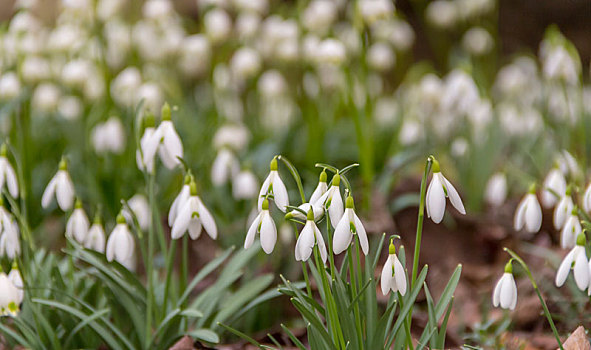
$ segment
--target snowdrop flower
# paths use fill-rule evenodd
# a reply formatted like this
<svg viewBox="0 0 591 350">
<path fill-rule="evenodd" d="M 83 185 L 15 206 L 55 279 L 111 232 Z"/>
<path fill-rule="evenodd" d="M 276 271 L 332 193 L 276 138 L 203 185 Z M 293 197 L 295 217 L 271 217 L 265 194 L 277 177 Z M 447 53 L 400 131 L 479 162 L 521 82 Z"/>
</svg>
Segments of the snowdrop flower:
<svg viewBox="0 0 591 350">
<path fill-rule="evenodd" d="M 512 273 L 512 269 L 511 260 L 505 265 L 505 272 L 499 280 L 496 285 L 493 292 L 493 306 L 498 307 L 502 307 L 500 308 L 514 310 L 516 305 L 517 299 L 517 289 L 514 278 Z"/>
<path fill-rule="evenodd" d="M 329 214 L 332 227 L 336 229 L 337 226 L 344 213 L 343 202 L 340 191 L 340 174 L 335 174 L 332 179 L 332 185 L 314 204 L 328 209 L 328 214 Z"/>
<path fill-rule="evenodd" d="M 7 72 L 0 77 L 0 99 L 5 100 L 9 100 L 17 97 L 21 90 L 21 84 L 16 73 L 12 72 Z"/>
<path fill-rule="evenodd" d="M 582 232 L 582 228 L 578 216 L 578 210 L 577 206 L 574 206 L 569 217 L 566 220 L 564 225 L 561 231 L 561 248 L 566 249 L 574 248 L 576 239 L 578 236 L 578 234 Z"/>
<path fill-rule="evenodd" d="M 557 168 L 553 168 L 548 174 L 545 179 L 543 185 L 541 196 L 541 200 L 544 207 L 549 208 L 554 206 L 557 202 L 559 197 L 556 196 L 562 196 L 566 191 L 567 186 L 566 181 L 562 172 Z"/>
<path fill-rule="evenodd" d="M 136 162 L 138 167 L 141 171 L 145 170 L 152 174 L 154 170 L 154 155 L 153 155 L 147 159 L 145 156 L 148 145 L 152 140 L 152 137 L 155 131 L 155 124 L 154 115 L 148 112 L 143 119 L 145 129 L 140 140 L 140 144 L 136 153 Z"/>
<path fill-rule="evenodd" d="M 85 248 L 94 250 L 103 254 L 105 250 L 105 233 L 98 214 L 95 218 L 93 223 L 88 232 L 84 245 Z"/>
<path fill-rule="evenodd" d="M 555 281 L 556 287 L 561 287 L 565 282 L 572 268 L 574 272 L 574 277 L 577 287 L 582 291 L 586 290 L 589 286 L 590 272 L 590 267 L 586 256 L 585 245 L 586 242 L 585 233 L 582 232 L 577 236 L 576 245 L 564 258 L 557 271 Z"/>
<path fill-rule="evenodd" d="M 341 41 L 334 39 L 329 38 L 322 41 L 315 52 L 315 58 L 317 62 L 322 63 L 338 65 L 342 64 L 346 59 L 346 50 L 344 45 Z"/>
<path fill-rule="evenodd" d="M 321 196 L 328 190 L 327 179 L 327 175 L 324 169 L 320 174 L 319 178 L 319 182 L 312 194 L 309 201 L 311 203 L 316 203 Z M 340 182 L 340 177 L 339 180 Z"/>
<path fill-rule="evenodd" d="M 75 204 L 75 208 L 67 222 L 65 236 L 70 239 L 73 239 L 82 245 L 86 241 L 89 228 L 89 221 L 86 215 L 82 206 L 82 202 L 78 199 Z"/>
<path fill-rule="evenodd" d="M 396 248 L 391 240 L 389 247 L 389 255 L 382 269 L 380 283 L 382 292 L 385 297 L 391 291 L 395 293 L 399 292 L 403 297 L 406 293 L 407 289 L 407 283 L 405 271 L 396 254 Z"/>
<path fill-rule="evenodd" d="M 136 217 L 141 230 L 146 231 L 150 226 L 152 217 L 148 201 L 145 195 L 137 194 L 128 200 L 127 204 L 133 213 Z M 122 212 L 127 221 L 130 222 L 132 221 L 132 216 L 126 208 Z"/>
<path fill-rule="evenodd" d="M 10 272 L 7 277 L 13 284 L 16 287 L 17 291 L 17 297 L 16 304 L 19 305 L 21 304 L 24 298 L 24 285 L 22 277 L 19 270 L 18 265 L 16 261 L 14 261 Z"/>
<path fill-rule="evenodd" d="M 4 272 L 0 272 L 0 316 L 16 316 L 19 311 L 19 291 L 13 283 Z"/>
<path fill-rule="evenodd" d="M 111 152 L 115 154 L 121 154 L 124 150 L 125 146 L 126 136 L 124 127 L 121 121 L 116 117 L 110 117 L 106 122 L 96 125 L 92 131 L 92 139 L 95 150 L 98 154 L 102 153 Z"/>
<path fill-rule="evenodd" d="M 41 203 L 43 208 L 47 209 L 51 203 L 54 196 L 56 197 L 59 207 L 64 211 L 71 209 L 74 199 L 74 186 L 67 170 L 67 162 L 63 157 L 59 164 L 59 170 L 49 182 L 43 194 Z"/>
<path fill-rule="evenodd" d="M 111 234 L 109 236 L 106 247 L 106 257 L 109 262 L 115 260 L 126 267 L 127 265 L 134 255 L 135 244 L 134 239 L 126 223 L 125 218 L 121 212 L 117 217 L 117 223 Z"/>
<path fill-rule="evenodd" d="M 306 213 L 311 210 L 313 211 L 315 221 L 319 220 L 323 216 L 324 212 L 323 208 L 317 204 L 304 203 L 298 206 L 299 211 L 294 209 L 285 215 L 285 219 L 288 220 L 295 218 L 300 220 L 305 221 L 308 216 L 302 213 L 302 212 Z"/>
<path fill-rule="evenodd" d="M 307 261 L 311 255 L 314 247 L 317 243 L 323 263 L 326 263 L 327 257 L 327 250 L 321 233 L 314 221 L 314 214 L 312 210 L 309 210 L 307 214 L 307 221 L 297 240 L 295 248 L 295 255 L 296 261 Z"/>
<path fill-rule="evenodd" d="M 14 169 L 8 160 L 7 155 L 7 147 L 4 143 L 0 148 L 0 190 L 2 190 L 6 184 L 7 189 L 11 196 L 15 198 L 18 197 L 19 191 L 17 179 L 16 174 Z"/>
<path fill-rule="evenodd" d="M 190 238 L 194 240 L 200 237 L 203 227 L 212 239 L 217 239 L 217 227 L 212 215 L 204 205 L 197 194 L 197 188 L 196 184 L 193 180 L 190 184 L 190 196 L 178 213 L 176 218 L 172 227 L 171 235 L 172 239 L 178 239 L 188 230 Z"/>
<path fill-rule="evenodd" d="M 389 44 L 379 42 L 371 45 L 367 53 L 367 60 L 369 67 L 377 71 L 386 71 L 390 69 L 394 66 L 396 59 L 393 49 Z"/>
<path fill-rule="evenodd" d="M 533 233 L 538 232 L 541 226 L 542 220 L 542 213 L 541 208 L 535 193 L 535 184 L 532 184 L 527 194 L 522 199 L 517 208 L 514 219 L 514 229 L 518 231 L 525 227 L 528 232 Z"/>
<path fill-rule="evenodd" d="M 583 198 L 583 204 L 582 202 L 583 209 L 586 213 L 590 213 L 591 211 L 591 182 L 586 189 Z"/>
<path fill-rule="evenodd" d="M 253 77 L 257 75 L 261 68 L 261 59 L 257 51 L 248 47 L 244 47 L 237 50 L 232 57 L 230 63 L 230 67 L 235 77 L 245 80 Z"/>
<path fill-rule="evenodd" d="M 270 215 L 268 199 L 265 198 L 262 205 L 262 209 L 253 221 L 248 230 L 244 244 L 244 248 L 248 249 L 253 243 L 257 232 L 260 233 L 260 237 L 261 245 L 266 254 L 271 254 L 274 249 L 277 239 L 277 230 L 275 224 Z"/>
<path fill-rule="evenodd" d="M 333 249 L 335 254 L 339 254 L 346 250 L 351 243 L 354 234 L 357 234 L 361 248 L 364 254 L 367 255 L 369 251 L 368 239 L 365 228 L 355 212 L 353 196 L 349 195 L 346 200 L 346 206 L 345 211 L 335 229 L 333 241 Z"/>
<path fill-rule="evenodd" d="M 0 257 L 6 257 L 11 260 L 12 260 L 19 256 L 21 251 L 19 235 L 19 229 L 17 224 L 8 213 L 1 204 L 0 200 Z"/>
<path fill-rule="evenodd" d="M 192 175 L 187 174 L 184 179 L 184 184 L 181 190 L 174 200 L 169 211 L 168 219 L 168 223 L 170 227 L 172 227 L 177 216 L 180 211 L 188 200 L 190 196 L 190 184 L 192 180 Z"/>
<path fill-rule="evenodd" d="M 211 176 L 212 183 L 216 186 L 220 186 L 227 182 L 231 178 L 232 178 L 238 173 L 240 169 L 240 165 L 238 160 L 232 151 L 226 148 L 221 148 L 218 152 L 216 157 L 212 165 Z"/>
<path fill-rule="evenodd" d="M 487 203 L 493 206 L 498 207 L 502 205 L 505 201 L 507 196 L 507 181 L 506 177 L 504 173 L 499 172 L 493 175 L 488 181 L 485 188 L 485 199 Z"/>
<path fill-rule="evenodd" d="M 204 17 L 203 21 L 205 29 L 207 35 L 213 43 L 218 43 L 222 42 L 228 38 L 231 33 L 232 29 L 232 21 L 228 13 L 221 9 L 214 9 L 207 12 Z"/>
<path fill-rule="evenodd" d="M 144 164 L 150 164 L 154 157 L 157 150 L 161 160 L 169 170 L 182 163 L 178 158 L 183 158 L 183 146 L 179 136 L 177 133 L 171 120 L 171 112 L 169 104 L 166 102 L 162 108 L 162 120 L 160 124 L 146 143 L 145 149 L 142 149 L 144 158 Z"/>
<path fill-rule="evenodd" d="M 270 172 L 269 174 L 263 183 L 259 192 L 258 205 L 259 210 L 262 210 L 262 204 L 267 195 L 272 194 L 275 204 L 282 212 L 286 212 L 286 208 L 289 204 L 289 199 L 286 187 L 280 177 L 278 172 L 277 157 L 274 157 L 270 163 Z"/>
<path fill-rule="evenodd" d="M 562 196 L 558 204 L 555 208 L 553 218 L 553 222 L 556 229 L 559 230 L 563 227 L 566 221 L 569 214 L 573 211 L 574 205 L 573 201 L 571 197 L 571 191 L 569 186 L 566 191 L 566 195 Z"/>
<path fill-rule="evenodd" d="M 232 192 L 234 199 L 238 200 L 256 198 L 257 193 L 256 190 L 258 186 L 258 180 L 252 172 L 248 170 L 243 170 L 233 177 L 232 182 Z"/>
<path fill-rule="evenodd" d="M 426 204 L 427 214 L 435 223 L 439 223 L 442 221 L 445 210 L 446 203 L 444 198 L 448 197 L 451 203 L 461 214 L 466 214 L 465 209 L 461 199 L 458 193 L 454 187 L 442 174 L 440 170 L 439 162 L 433 158 L 433 175 L 426 194 Z"/>
</svg>

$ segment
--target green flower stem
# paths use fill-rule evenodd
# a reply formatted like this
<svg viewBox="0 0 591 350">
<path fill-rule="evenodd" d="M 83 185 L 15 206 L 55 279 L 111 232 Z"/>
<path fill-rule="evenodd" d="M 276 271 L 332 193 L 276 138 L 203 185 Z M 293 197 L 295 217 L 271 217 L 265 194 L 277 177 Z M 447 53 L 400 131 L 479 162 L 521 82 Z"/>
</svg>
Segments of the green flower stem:
<svg viewBox="0 0 591 350">
<path fill-rule="evenodd" d="M 546 303 L 542 296 L 530 270 L 528 266 L 523 259 L 510 249 L 504 248 L 505 251 L 511 255 L 513 259 L 521 265 L 525 271 L 541 303 L 546 317 L 550 325 L 554 335 L 558 343 L 560 349 L 564 350 L 561 340 L 551 315 L 549 311 Z"/>
<path fill-rule="evenodd" d="M 358 273 L 360 273 L 360 267 L 359 263 L 356 269 L 353 256 L 355 250 L 349 245 L 349 254 L 347 254 L 349 259 L 349 263 L 350 281 L 352 287 L 353 295 L 358 295 L 358 291 L 360 288 L 358 285 L 361 276 L 357 276 Z M 358 348 L 363 350 L 362 328 L 360 315 L 359 308 L 359 303 L 355 302 L 353 310 L 354 312 L 355 322 L 357 330 L 359 336 L 357 340 L 358 340 Z M 356 260 L 359 262 L 358 244 L 355 244 L 356 248 Z"/>
<path fill-rule="evenodd" d="M 146 323 L 145 328 L 146 340 L 146 347 L 149 345 L 152 326 L 153 302 L 153 290 L 154 292 L 153 280 L 154 236 L 155 235 L 154 228 L 154 222 L 158 215 L 156 208 L 155 197 L 155 174 L 149 174 L 148 185 L 148 194 L 151 211 L 151 221 L 149 226 L 148 239 L 147 261 L 146 272 L 148 281 L 147 296 Z"/>
<path fill-rule="evenodd" d="M 426 185 L 427 179 L 431 170 L 434 158 L 433 156 L 429 156 L 426 161 L 425 168 L 421 183 L 420 192 L 420 201 L 418 217 L 416 234 L 414 254 L 413 259 L 413 265 L 411 283 L 411 289 L 414 285 L 416 280 L 418 268 L 419 259 L 421 243 L 422 236 L 423 222 L 424 218 L 426 191 Z"/>
<path fill-rule="evenodd" d="M 325 217 L 327 229 L 328 242 L 329 258 L 331 274 L 331 279 L 334 280 L 336 274 L 335 269 L 335 265 L 333 247 L 333 236 L 331 228 L 330 216 L 328 212 L 329 211 L 325 211 Z"/>
<path fill-rule="evenodd" d="M 187 234 L 183 236 L 182 247 L 182 254 L 181 271 L 180 290 L 184 291 L 187 285 L 188 277 L 188 259 L 189 247 Z"/>
<path fill-rule="evenodd" d="M 168 313 L 168 301 L 170 286 L 172 278 L 173 273 L 174 273 L 173 269 L 173 265 L 176 248 L 176 240 L 171 240 L 167 256 L 166 267 L 166 279 L 164 297 L 162 302 L 164 314 Z"/>
<path fill-rule="evenodd" d="M 410 320 L 408 317 L 404 322 L 404 327 L 406 335 L 406 340 L 407 348 L 413 350 L 414 350 L 414 347 L 412 341 L 412 337 L 411 330 L 410 332 L 411 326 Z M 404 304 L 402 294 L 401 296 L 399 292 L 397 292 L 397 298 L 400 306 L 400 310 L 404 309 Z"/>
</svg>

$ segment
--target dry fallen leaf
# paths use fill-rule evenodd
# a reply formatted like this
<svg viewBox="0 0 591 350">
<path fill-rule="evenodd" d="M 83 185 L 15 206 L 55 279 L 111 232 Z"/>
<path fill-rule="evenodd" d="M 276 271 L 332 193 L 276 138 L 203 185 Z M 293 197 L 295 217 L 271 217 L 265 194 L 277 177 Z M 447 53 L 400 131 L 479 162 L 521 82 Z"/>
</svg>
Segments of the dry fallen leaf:
<svg viewBox="0 0 591 350">
<path fill-rule="evenodd" d="M 579 326 L 569 337 L 563 344 L 564 350 L 591 350 L 591 346 L 589 342 L 585 333 L 585 330 L 583 326 Z"/>
</svg>

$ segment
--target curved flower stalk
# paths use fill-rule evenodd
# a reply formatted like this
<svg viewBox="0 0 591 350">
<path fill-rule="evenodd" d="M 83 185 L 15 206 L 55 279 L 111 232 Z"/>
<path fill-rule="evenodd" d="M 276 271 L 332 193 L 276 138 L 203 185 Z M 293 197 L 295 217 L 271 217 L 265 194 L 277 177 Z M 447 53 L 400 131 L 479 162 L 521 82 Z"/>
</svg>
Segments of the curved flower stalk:
<svg viewBox="0 0 591 350">
<path fill-rule="evenodd" d="M 307 214 L 307 221 L 298 238 L 295 248 L 295 257 L 297 261 L 307 261 L 311 256 L 314 246 L 317 244 L 323 264 L 326 263 L 328 255 L 327 254 L 327 249 L 323 237 L 314 220 L 314 214 L 312 210 L 309 210 Z"/>
<path fill-rule="evenodd" d="M 492 206 L 497 207 L 501 206 L 505 202 L 507 195 L 507 179 L 504 173 L 501 172 L 493 174 L 490 179 L 489 179 L 485 188 L 485 193 L 484 197 L 487 203 Z"/>
<path fill-rule="evenodd" d="M 2 190 L 6 184 L 6 186 L 8 191 L 13 198 L 17 198 L 19 194 L 19 190 L 18 185 L 16 174 L 14 169 L 10 163 L 7 157 L 7 148 L 6 144 L 2 144 L 0 148 L 0 190 Z"/>
<path fill-rule="evenodd" d="M 144 119 L 143 117 L 144 131 L 141 137 L 139 147 L 136 152 L 136 161 L 138 168 L 142 171 L 146 171 L 149 173 L 154 173 L 154 154 L 149 158 L 145 156 L 148 146 L 152 140 L 155 130 L 155 119 L 153 113 L 147 112 Z"/>
<path fill-rule="evenodd" d="M 43 208 L 47 209 L 51 203 L 54 196 L 56 197 L 58 205 L 62 211 L 70 210 L 74 202 L 74 194 L 75 196 L 74 186 L 67 170 L 67 161 L 63 157 L 59 164 L 59 170 L 49 182 L 43 194 L 41 203 Z"/>
<path fill-rule="evenodd" d="M 427 216 L 431 218 L 435 223 L 439 223 L 442 221 L 446 205 L 446 196 L 451 201 L 452 206 L 462 214 L 466 213 L 463 203 L 457 191 L 454 187 L 441 173 L 439 163 L 436 159 L 433 159 L 433 163 L 432 167 L 433 173 L 432 179 L 427 190 L 426 197 L 426 202 Z"/>
<path fill-rule="evenodd" d="M 574 204 L 571 195 L 570 185 L 566 191 L 565 195 L 561 197 L 560 201 L 558 203 L 555 208 L 553 215 L 553 219 L 554 227 L 558 230 L 562 229 L 569 215 L 573 210 Z"/>
<path fill-rule="evenodd" d="M 564 258 L 559 267 L 556 274 L 555 283 L 557 287 L 561 287 L 565 282 L 572 268 L 575 281 L 578 288 L 582 291 L 584 291 L 589 288 L 591 265 L 590 267 L 585 249 L 586 237 L 585 239 L 585 234 L 582 232 L 577 235 L 576 244 Z"/>
<path fill-rule="evenodd" d="M 514 229 L 518 231 L 525 227 L 528 232 L 533 233 L 540 231 L 542 220 L 542 213 L 541 208 L 535 193 L 535 184 L 532 184 L 527 194 L 522 199 L 517 208 L 514 219 Z"/>
<path fill-rule="evenodd" d="M 322 207 L 327 208 L 329 214 L 332 227 L 336 229 L 337 226 L 343 215 L 344 211 L 343 206 L 343 202 L 340 191 L 340 176 L 337 172 L 332 179 L 332 184 L 330 187 L 314 204 Z"/>
<path fill-rule="evenodd" d="M 368 237 L 365 228 L 355 212 L 353 196 L 349 195 L 346 200 L 346 208 L 342 217 L 336 227 L 333 240 L 333 249 L 335 254 L 339 254 L 346 250 L 351 243 L 354 234 L 356 234 L 359 240 L 360 245 L 364 254 L 367 255 L 369 251 Z"/>
<path fill-rule="evenodd" d="M 126 223 L 125 217 L 120 213 L 117 217 L 117 223 L 111 234 L 109 235 L 106 247 L 106 257 L 109 262 L 115 260 L 127 267 L 133 266 L 131 263 L 134 256 L 135 243 L 132 235 Z"/>
<path fill-rule="evenodd" d="M 101 253 L 105 253 L 105 232 L 103 227 L 101 223 L 100 217 L 98 215 L 94 217 L 94 221 L 92 225 L 88 231 L 88 233 L 84 242 L 84 246 L 85 248 L 94 250 Z"/>
<path fill-rule="evenodd" d="M 180 210 L 176 218 L 172 227 L 171 236 L 172 239 L 177 239 L 183 236 L 184 233 L 188 231 L 190 237 L 194 240 L 200 237 L 203 228 L 212 239 L 217 239 L 217 227 L 212 215 L 207 208 L 206 208 L 197 194 L 197 185 L 193 180 L 190 184 L 190 196 Z"/>
<path fill-rule="evenodd" d="M 19 305 L 19 291 L 17 288 L 4 272 L 0 272 L 0 316 L 15 316 L 20 312 Z"/>
<path fill-rule="evenodd" d="M 163 163 L 168 169 L 172 169 L 181 163 L 179 158 L 183 159 L 183 146 L 179 136 L 175 129 L 174 125 L 171 120 L 171 110 L 169 104 L 165 103 L 162 108 L 161 112 L 162 120 L 160 124 L 146 142 L 145 149 L 143 146 L 142 149 L 144 158 L 143 161 L 147 165 L 154 161 L 156 151 L 158 151 L 159 156 Z"/>
<path fill-rule="evenodd" d="M 271 254 L 277 241 L 277 229 L 269 211 L 269 204 L 268 199 L 264 198 L 262 206 L 262 209 L 253 221 L 248 230 L 244 244 L 244 248 L 247 249 L 251 247 L 254 241 L 256 233 L 260 233 L 260 239 L 261 245 L 266 254 Z"/>
<path fill-rule="evenodd" d="M 380 282 L 382 294 L 385 296 L 391 291 L 395 293 L 398 292 L 403 296 L 406 294 L 407 286 L 406 274 L 404 269 L 396 254 L 396 249 L 391 239 L 389 247 L 389 255 L 382 269 Z"/>
<path fill-rule="evenodd" d="M 86 215 L 82 206 L 82 202 L 78 199 L 75 204 L 75 208 L 67 222 L 65 234 L 67 238 L 76 240 L 79 244 L 84 244 L 86 240 L 88 235 L 89 225 L 89 221 Z"/>
<path fill-rule="evenodd" d="M 512 269 L 512 265 L 511 260 L 505 265 L 504 273 L 497 283 L 494 289 L 492 298 L 493 306 L 502 308 L 507 309 L 514 310 L 516 305 L 517 299 L 517 289 L 515 281 L 513 276 Z"/>
<path fill-rule="evenodd" d="M 282 212 L 286 212 L 286 209 L 289 204 L 289 199 L 287 190 L 284 184 L 279 175 L 278 170 L 277 157 L 274 157 L 270 163 L 270 172 L 269 174 L 263 183 L 259 192 L 258 205 L 259 212 L 262 208 L 262 204 L 264 200 L 268 195 L 272 194 L 275 204 Z"/>
<path fill-rule="evenodd" d="M 541 196 L 541 200 L 544 207 L 549 208 L 554 206 L 558 202 L 557 196 L 562 197 L 566 193 L 567 187 L 566 181 L 563 174 L 557 166 L 549 172 L 544 181 Z"/>
<path fill-rule="evenodd" d="M 582 228 L 578 216 L 578 209 L 575 205 L 572 210 L 570 215 L 566 221 L 561 231 L 561 241 L 560 239 L 561 248 L 565 249 L 569 249 L 575 247 L 575 242 L 578 236 L 582 231 Z"/>
<path fill-rule="evenodd" d="M 169 211 L 168 219 L 168 223 L 170 227 L 172 227 L 177 216 L 181 209 L 190 197 L 190 184 L 192 180 L 192 175 L 187 174 L 184 179 L 184 184 L 181 190 L 174 200 Z"/>
</svg>

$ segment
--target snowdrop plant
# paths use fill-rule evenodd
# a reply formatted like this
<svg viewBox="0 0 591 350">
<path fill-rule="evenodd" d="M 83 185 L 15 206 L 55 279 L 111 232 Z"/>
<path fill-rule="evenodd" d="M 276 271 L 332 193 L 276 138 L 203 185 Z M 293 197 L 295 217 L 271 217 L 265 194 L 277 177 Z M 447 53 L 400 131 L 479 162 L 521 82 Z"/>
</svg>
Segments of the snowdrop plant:
<svg viewBox="0 0 591 350">
<path fill-rule="evenodd" d="M 433 167 L 432 165 L 433 176 L 428 188 L 426 196 L 426 204 L 427 214 L 435 223 L 439 223 L 442 221 L 445 210 L 445 199 L 448 197 L 451 203 L 461 214 L 466 214 L 465 209 L 461 199 L 456 189 L 441 173 L 439 163 L 436 159 L 433 159 Z"/>
<path fill-rule="evenodd" d="M 332 177 L 331 185 L 327 191 L 316 201 L 316 204 L 326 208 L 329 216 L 332 227 L 336 228 L 343 215 L 344 211 L 343 206 L 343 201 L 341 195 L 340 188 L 341 176 L 338 172 Z"/>
<path fill-rule="evenodd" d="M 493 306 L 502 308 L 507 309 L 514 310 L 517 302 L 517 287 L 513 275 L 512 268 L 512 264 L 511 259 L 505 266 L 504 273 L 497 283 L 494 289 L 493 294 Z"/>
<path fill-rule="evenodd" d="M 260 234 L 260 239 L 261 245 L 266 254 L 271 254 L 277 241 L 277 229 L 269 211 L 269 204 L 268 199 L 264 198 L 262 206 L 262 209 L 252 222 L 247 232 L 244 244 L 244 248 L 247 249 L 251 247 L 254 241 L 256 232 Z"/>
<path fill-rule="evenodd" d="M 582 228 L 578 216 L 578 207 L 574 206 L 572 210 L 561 231 L 560 238 L 560 242 L 561 248 L 565 249 L 569 249 L 574 247 L 578 235 L 582 232 Z"/>
<path fill-rule="evenodd" d="M 62 211 L 68 211 L 72 206 L 74 202 L 75 191 L 74 190 L 74 186 L 67 169 L 67 162 L 64 157 L 60 162 L 58 171 L 48 184 L 43 194 L 41 202 L 43 208 L 47 209 L 52 201 L 54 196 L 57 200 L 58 205 Z"/>
<path fill-rule="evenodd" d="M 382 269 L 380 282 L 382 293 L 384 296 L 388 295 L 391 291 L 395 293 L 399 292 L 402 297 L 407 293 L 407 279 L 405 271 L 401 263 L 396 254 L 396 248 L 391 239 L 389 247 L 389 253 L 388 258 Z"/>
<path fill-rule="evenodd" d="M 364 254 L 367 255 L 369 251 L 369 245 L 366 231 L 361 221 L 356 215 L 355 210 L 353 197 L 349 194 L 346 200 L 346 206 L 345 211 L 335 229 L 333 241 L 333 250 L 335 254 L 340 254 L 348 248 L 354 235 L 358 236 L 358 240 Z"/>
<path fill-rule="evenodd" d="M 575 281 L 577 286 L 582 291 L 589 289 L 590 268 L 585 249 L 586 240 L 585 233 L 581 232 L 576 237 L 576 244 L 564 258 L 559 267 L 556 274 L 555 283 L 557 287 L 561 287 L 565 282 L 572 268 Z"/>
<path fill-rule="evenodd" d="M 564 196 L 562 196 L 560 200 L 556 206 L 554 211 L 553 218 L 554 227 L 558 230 L 562 229 L 565 224 L 569 214 L 573 211 L 574 205 L 571 195 L 571 187 L 569 186 L 566 191 Z"/>
<path fill-rule="evenodd" d="M 262 211 L 262 204 L 264 199 L 271 195 L 277 208 L 284 212 L 289 204 L 289 199 L 287 190 L 283 182 L 280 177 L 278 172 L 277 161 L 277 156 L 271 160 L 270 165 L 270 170 L 269 174 L 263 183 L 259 192 L 258 203 L 258 209 Z"/>
<path fill-rule="evenodd" d="M 566 181 L 563 174 L 559 168 L 555 166 L 548 174 L 545 179 L 543 183 L 542 194 L 541 193 L 542 204 L 547 208 L 553 207 L 558 201 L 566 193 L 567 187 Z"/>
<path fill-rule="evenodd" d="M 328 255 L 324 239 L 314 220 L 314 213 L 312 209 L 310 209 L 307 214 L 306 223 L 297 240 L 295 248 L 295 259 L 298 261 L 307 261 L 310 257 L 315 246 L 317 246 L 323 263 L 326 263 Z"/>
<path fill-rule="evenodd" d="M 176 131 L 171 119 L 171 109 L 167 102 L 162 106 L 161 116 L 162 120 L 159 126 L 154 131 L 151 136 L 147 139 L 145 147 L 142 147 L 143 157 L 144 164 L 149 168 L 154 160 L 157 151 L 163 163 L 168 169 L 172 169 L 179 165 L 180 161 L 183 157 L 183 146 L 179 136 Z"/>
<path fill-rule="evenodd" d="M 121 264 L 127 267 L 132 266 L 132 259 L 134 258 L 135 242 L 127 224 L 124 216 L 120 213 L 117 218 L 115 227 L 109 236 L 107 241 L 105 254 L 108 261 L 116 260 Z"/>
<path fill-rule="evenodd" d="M 514 218 L 514 229 L 518 231 L 524 228 L 530 233 L 534 233 L 540 231 L 542 220 L 542 213 L 540 205 L 536 196 L 536 188 L 535 184 L 532 184 L 528 192 L 520 202 L 516 210 Z"/>
<path fill-rule="evenodd" d="M 88 249 L 94 250 L 100 253 L 105 253 L 105 244 L 106 238 L 105 232 L 100 219 L 99 215 L 97 214 L 94 219 L 93 222 L 88 231 L 88 233 L 84 242 L 84 247 Z"/>
<path fill-rule="evenodd" d="M 21 300 L 18 288 L 14 284 L 8 276 L 4 272 L 0 272 L 0 316 L 17 316 L 20 310 L 19 305 Z"/>
<path fill-rule="evenodd" d="M 197 194 L 197 186 L 194 180 L 189 184 L 190 190 L 190 195 L 183 205 L 180 209 L 172 227 L 171 236 L 172 239 L 178 239 L 186 232 L 188 232 L 190 237 L 194 240 L 200 237 L 203 228 L 212 239 L 216 239 L 218 234 L 217 230 L 217 226 L 210 212 L 205 206 Z"/>
</svg>

